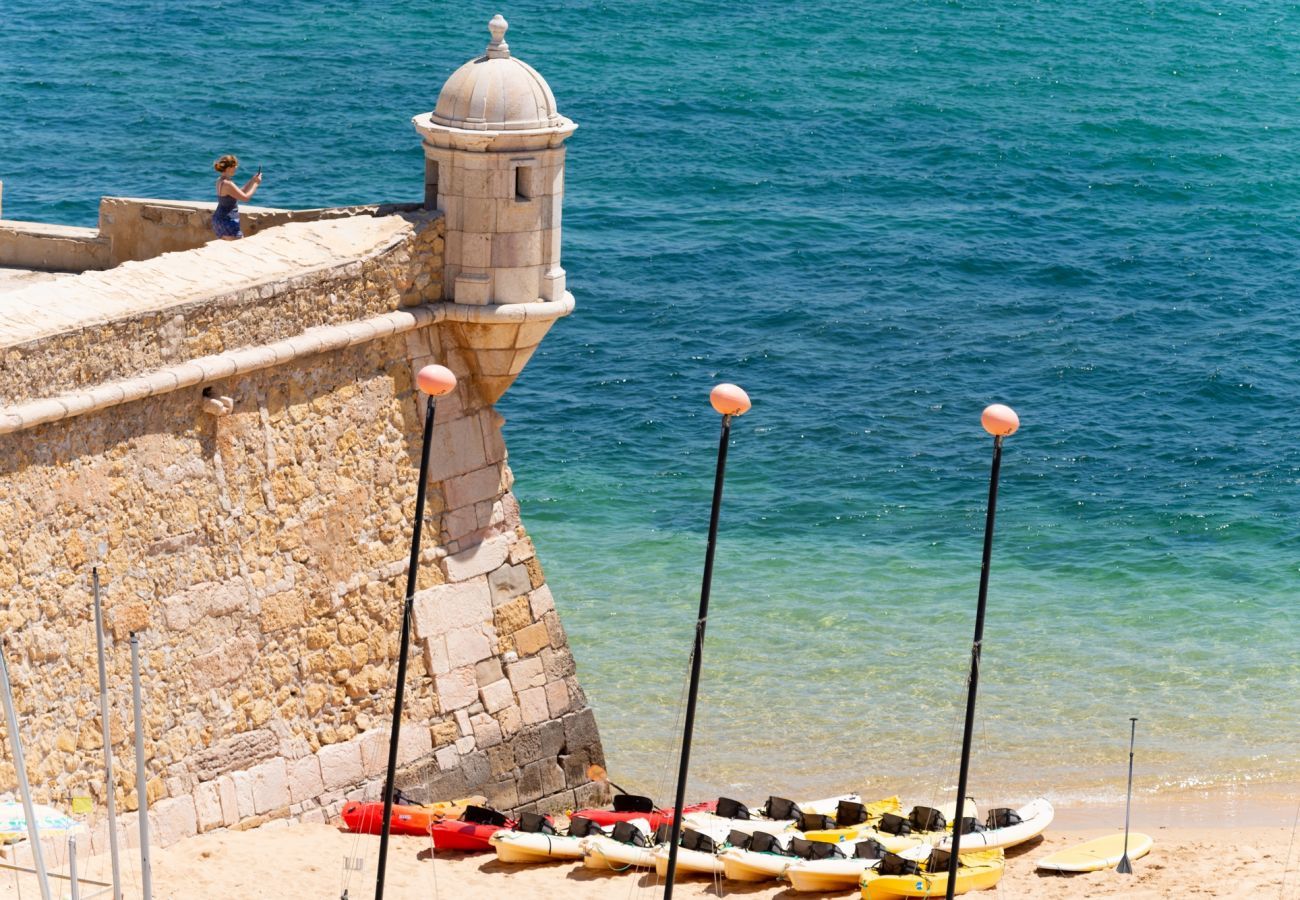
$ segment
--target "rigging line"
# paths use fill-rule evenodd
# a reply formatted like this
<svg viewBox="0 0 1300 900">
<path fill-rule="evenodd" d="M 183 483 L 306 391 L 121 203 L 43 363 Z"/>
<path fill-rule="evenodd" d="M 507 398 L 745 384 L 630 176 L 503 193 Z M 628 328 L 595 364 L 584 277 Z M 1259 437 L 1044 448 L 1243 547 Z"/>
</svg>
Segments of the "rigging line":
<svg viewBox="0 0 1300 900">
<path fill-rule="evenodd" d="M 1286 886 L 1289 880 L 1291 859 L 1296 845 L 1297 830 L 1300 829 L 1300 799 L 1298 799 L 1296 813 L 1285 859 L 1279 895 L 1280 900 L 1285 900 Z M 1297 870 L 1300 871 L 1300 865 Z"/>
</svg>

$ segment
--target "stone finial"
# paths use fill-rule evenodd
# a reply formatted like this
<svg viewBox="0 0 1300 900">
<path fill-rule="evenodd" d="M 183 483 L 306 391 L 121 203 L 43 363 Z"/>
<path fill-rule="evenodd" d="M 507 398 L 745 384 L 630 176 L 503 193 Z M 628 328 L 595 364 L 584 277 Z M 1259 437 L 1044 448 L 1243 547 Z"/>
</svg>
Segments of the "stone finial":
<svg viewBox="0 0 1300 900">
<path fill-rule="evenodd" d="M 508 22 L 499 12 L 489 21 L 488 28 L 493 38 L 487 47 L 486 54 L 489 58 L 510 58 L 509 46 L 504 39 L 505 34 L 508 28 Z"/>
</svg>

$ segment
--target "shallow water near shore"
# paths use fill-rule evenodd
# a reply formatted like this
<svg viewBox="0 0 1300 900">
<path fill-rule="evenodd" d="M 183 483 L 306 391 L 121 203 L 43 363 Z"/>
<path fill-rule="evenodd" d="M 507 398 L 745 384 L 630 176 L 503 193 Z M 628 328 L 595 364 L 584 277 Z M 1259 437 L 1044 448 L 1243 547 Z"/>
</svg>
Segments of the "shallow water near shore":
<svg viewBox="0 0 1300 900">
<path fill-rule="evenodd" d="M 999 803 L 1041 793 L 1062 801 L 1122 801 L 1130 716 L 1139 716 L 1137 786 L 1144 794 L 1300 781 L 1296 502 L 1300 479 L 1296 245 L 1300 171 L 1292 90 L 1300 41 L 1295 10 L 1262 3 L 1135 5 L 1106 0 L 1083 9 L 1003 3 L 762 4 L 726 17 L 692 3 L 507 7 L 512 49 L 542 72 L 580 130 L 570 142 L 563 255 L 579 310 L 557 326 L 502 405 L 518 491 L 598 716 L 614 781 L 666 797 L 698 593 L 718 425 L 705 397 L 719 379 L 745 385 L 755 408 L 734 426 L 693 763 L 695 793 L 826 795 L 847 787 L 934 793 L 954 783 L 978 577 L 991 444 L 977 421 L 985 403 L 1013 404 L 1024 425 L 1006 444 L 984 649 L 972 793 Z M 212 4 L 168 3 L 166 16 L 75 1 L 58 7 L 10 0 L 0 41 L 0 165 L 6 217 L 92 225 L 99 194 L 207 198 L 212 157 L 231 150 L 268 173 L 259 202 L 294 207 L 419 198 L 421 150 L 406 117 L 431 108 L 444 77 L 485 43 L 487 10 L 464 3 L 284 4 L 214 16 Z"/>
</svg>

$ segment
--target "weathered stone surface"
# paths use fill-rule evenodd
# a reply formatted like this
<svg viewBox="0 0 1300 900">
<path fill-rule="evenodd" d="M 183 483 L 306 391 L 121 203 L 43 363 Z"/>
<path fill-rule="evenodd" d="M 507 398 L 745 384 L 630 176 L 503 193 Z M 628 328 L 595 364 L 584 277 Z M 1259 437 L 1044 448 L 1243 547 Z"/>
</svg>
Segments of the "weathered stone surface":
<svg viewBox="0 0 1300 900">
<path fill-rule="evenodd" d="M 480 695 L 485 708 L 488 713 L 496 713 L 514 704 L 514 693 L 508 680 L 503 678 L 485 687 L 480 689 Z"/>
<path fill-rule="evenodd" d="M 467 666 L 436 677 L 437 693 L 441 710 L 446 712 L 466 707 L 478 699 L 477 683 L 473 668 Z"/>
<path fill-rule="evenodd" d="M 156 839 L 160 846 L 167 847 L 198 832 L 198 823 L 194 799 L 190 796 L 163 799 L 149 810 L 150 825 L 155 829 Z"/>
<path fill-rule="evenodd" d="M 522 656 L 530 656 L 539 652 L 544 648 L 551 647 L 551 636 L 544 622 L 538 622 L 516 632 L 514 636 L 517 652 Z"/>
<path fill-rule="evenodd" d="M 417 594 L 413 606 L 413 624 L 416 637 L 422 639 L 434 634 L 445 634 L 455 629 L 477 626 L 492 620 L 492 610 L 489 590 L 486 577 L 478 577 L 454 583 L 439 585 Z"/>
<path fill-rule="evenodd" d="M 483 625 L 466 628 L 460 628 L 445 635 L 448 664 L 452 669 L 468 665 L 472 666 L 491 657 L 495 651 L 495 642 L 484 631 Z"/>
<path fill-rule="evenodd" d="M 256 766 L 250 770 L 253 805 L 255 813 L 260 814 L 272 812 L 288 805 L 290 801 L 288 786 L 286 762 L 282 759 L 275 759 Z"/>
<path fill-rule="evenodd" d="M 521 595 L 529 593 L 531 589 L 531 584 L 526 566 L 522 565 L 501 565 L 488 575 L 493 605 L 498 605 Z"/>
<path fill-rule="evenodd" d="M 224 822 L 221 800 L 217 782 L 206 782 L 198 786 L 193 794 L 198 832 L 202 833 L 222 826 Z"/>
<path fill-rule="evenodd" d="M 484 575 L 500 566 L 506 560 L 509 550 L 509 538 L 503 534 L 477 544 L 443 560 L 449 582 L 462 582 Z"/>
<path fill-rule="evenodd" d="M 519 704 L 524 725 L 540 723 L 548 719 L 549 713 L 545 687 L 533 687 L 520 692 L 519 697 Z"/>
<path fill-rule="evenodd" d="M 563 722 L 565 734 L 565 742 L 570 751 L 599 745 L 598 731 L 593 712 L 590 708 L 585 708 L 564 717 Z"/>
<path fill-rule="evenodd" d="M 362 762 L 360 746 L 355 743 L 347 742 L 323 747 L 318 754 L 324 786 L 326 790 L 338 790 L 352 787 L 362 782 L 365 777 Z"/>
<path fill-rule="evenodd" d="M 191 756 L 193 768 L 200 780 L 207 781 L 236 770 L 245 769 L 278 753 L 279 742 L 274 733 L 264 728 L 235 735 Z"/>
<path fill-rule="evenodd" d="M 317 756 L 313 755 L 287 763 L 287 777 L 290 800 L 293 803 L 301 803 L 318 797 L 325 792 L 325 788 L 320 761 Z"/>
<path fill-rule="evenodd" d="M 530 658 L 506 665 L 507 675 L 515 692 L 519 693 L 530 687 L 541 687 L 547 682 L 541 658 Z"/>
<path fill-rule="evenodd" d="M 494 747 L 500 744 L 502 740 L 501 728 L 495 719 L 484 712 L 471 718 L 474 730 L 474 735 L 477 746 L 484 749 Z"/>
</svg>

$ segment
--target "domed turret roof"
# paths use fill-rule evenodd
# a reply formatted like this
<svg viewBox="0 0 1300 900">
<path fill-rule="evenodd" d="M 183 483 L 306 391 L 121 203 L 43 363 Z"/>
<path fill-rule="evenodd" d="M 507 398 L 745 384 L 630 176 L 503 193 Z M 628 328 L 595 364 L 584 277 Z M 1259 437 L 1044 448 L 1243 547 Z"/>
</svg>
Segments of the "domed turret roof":
<svg viewBox="0 0 1300 900">
<path fill-rule="evenodd" d="M 529 65 L 512 56 L 504 37 L 509 23 L 498 13 L 488 25 L 492 38 L 484 55 L 466 63 L 450 76 L 442 88 L 435 109 L 429 116 L 431 123 L 449 128 L 477 131 L 514 131 L 552 128 L 566 124 L 567 120 L 559 114 L 553 93 L 541 75 Z"/>
</svg>

